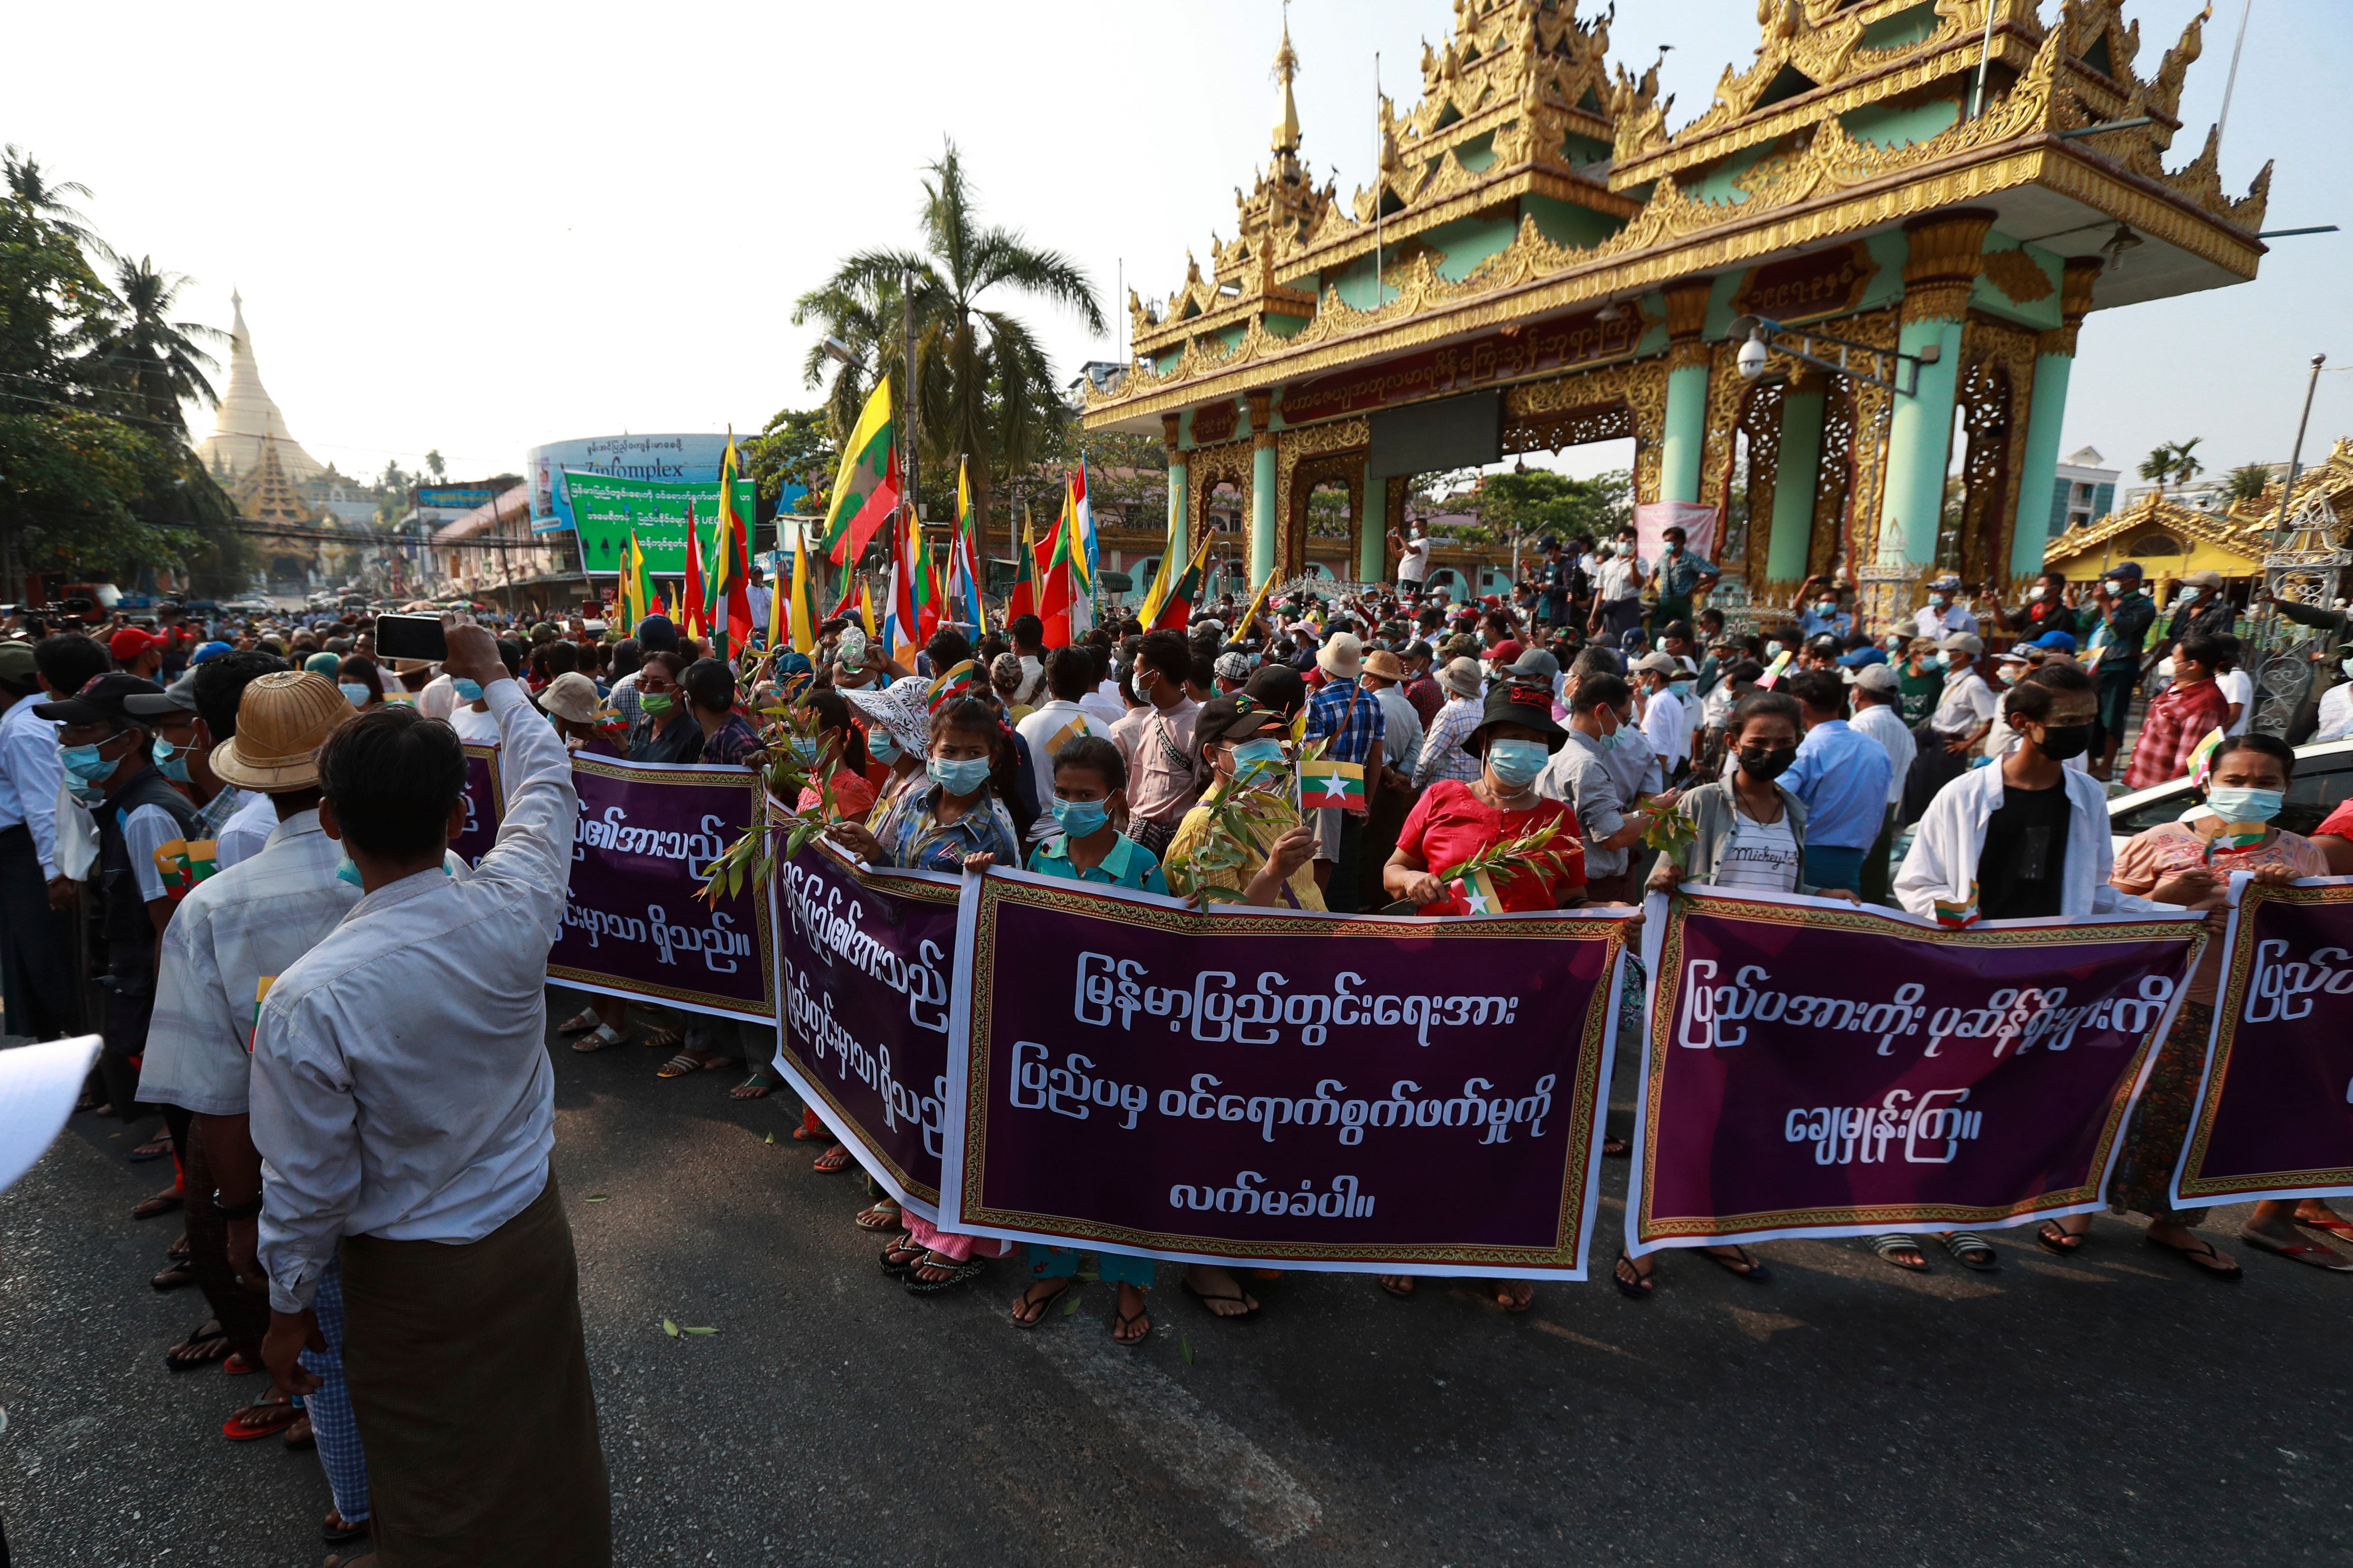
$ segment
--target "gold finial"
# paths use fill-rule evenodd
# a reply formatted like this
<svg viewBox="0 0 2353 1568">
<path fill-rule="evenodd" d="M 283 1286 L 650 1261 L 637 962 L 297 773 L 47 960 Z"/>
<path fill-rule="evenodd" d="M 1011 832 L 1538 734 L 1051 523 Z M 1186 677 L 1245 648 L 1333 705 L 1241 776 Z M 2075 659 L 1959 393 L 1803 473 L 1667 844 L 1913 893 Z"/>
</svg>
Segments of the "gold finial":
<svg viewBox="0 0 2353 1568">
<path fill-rule="evenodd" d="M 1272 149 L 1279 158 L 1289 158 L 1296 154 L 1302 138 L 1292 85 L 1299 64 L 1288 35 L 1287 15 L 1289 0 L 1284 0 L 1282 41 L 1274 63 L 1275 74 L 1279 83 L 1278 116 L 1272 133 Z"/>
</svg>

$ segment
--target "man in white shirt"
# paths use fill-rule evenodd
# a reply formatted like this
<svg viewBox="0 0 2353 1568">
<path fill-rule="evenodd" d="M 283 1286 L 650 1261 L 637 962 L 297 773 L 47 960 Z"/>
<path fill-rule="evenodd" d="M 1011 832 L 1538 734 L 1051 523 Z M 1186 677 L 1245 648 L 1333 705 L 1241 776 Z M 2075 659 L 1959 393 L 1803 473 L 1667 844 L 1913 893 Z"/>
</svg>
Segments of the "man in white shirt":
<svg viewBox="0 0 2353 1568">
<path fill-rule="evenodd" d="M 1852 729 L 1877 742 L 1886 752 L 1892 768 L 1885 818 L 1873 847 L 1864 859 L 1858 890 L 1865 901 L 1892 906 L 1890 859 L 1898 806 L 1918 745 L 1910 729 L 1903 723 L 1898 707 L 1900 682 L 1891 666 L 1873 662 L 1852 672 Z"/>
<path fill-rule="evenodd" d="M 1667 654 L 1653 652 L 1635 663 L 1631 669 L 1637 685 L 1646 695 L 1641 731 L 1657 758 L 1658 777 L 1649 783 L 1651 794 L 1672 783 L 1688 758 L 1691 726 L 1682 700 L 1673 692 L 1671 686 L 1683 677 L 1681 667 Z"/>
<path fill-rule="evenodd" d="M 1018 705 L 1035 705 L 1046 685 L 1042 620 L 1033 613 L 1013 617 L 1006 628 L 1022 669 L 1022 677 L 1011 700 Z"/>
<path fill-rule="evenodd" d="M 1984 741 L 1997 715 L 1998 702 L 1991 689 L 1975 667 L 1983 659 L 1983 644 L 1974 634 L 1957 634 L 1945 637 L 1939 644 L 1939 661 L 1947 672 L 1939 701 L 1931 717 L 1930 728 L 1937 741 L 1950 751 L 1966 755 Z"/>
<path fill-rule="evenodd" d="M 448 838 L 464 826 L 464 758 L 448 730 L 399 706 L 373 710 L 347 721 L 321 753 L 322 829 L 341 842 L 360 873 L 364 896 L 335 931 L 278 978 L 259 1014 L 251 1084 L 252 1135 L 266 1162 L 259 1249 L 273 1312 L 263 1354 L 281 1387 L 307 1393 L 317 1382 L 297 1364 L 301 1349 L 322 1343 L 311 1311 L 319 1279 L 340 1248 L 347 1325 L 345 1371 L 369 1455 L 375 1536 L 387 1561 L 610 1564 L 610 1500 L 581 1327 L 575 1253 L 552 1170 L 553 1078 L 545 1049 L 545 960 L 564 914 L 578 805 L 565 745 L 511 677 L 487 629 L 445 617 L 449 671 L 481 687 L 514 784 L 496 844 L 471 870 L 444 871 Z"/>
<path fill-rule="evenodd" d="M 1088 649 L 1067 646 L 1048 655 L 1044 667 L 1050 700 L 1019 721 L 1015 730 L 1028 746 L 1036 782 L 1039 812 L 1029 835 L 1034 843 L 1061 830 L 1051 810 L 1054 761 L 1066 744 L 1085 735 L 1110 736 L 1112 728 L 1085 711 L 1081 700 L 1094 687 L 1094 662 Z"/>
<path fill-rule="evenodd" d="M 0 986 L 9 1031 L 43 1040 L 76 1032 L 80 1012 L 70 961 L 72 888 L 58 869 L 56 814 L 61 778 L 54 725 L 38 720 L 32 710 L 43 689 L 30 642 L 0 642 Z M 62 885 L 64 896 L 52 900 L 51 886 Z"/>
<path fill-rule="evenodd" d="M 2231 720 L 2225 734 L 2232 737 L 2246 734 L 2252 726 L 2253 689 L 2252 678 L 2241 666 L 2241 645 L 2237 637 L 2223 632 L 2214 638 L 2224 649 L 2225 657 L 2218 665 L 2215 679 L 2218 689 L 2231 707 Z"/>
<path fill-rule="evenodd" d="M 1620 528 L 1611 543 L 1599 547 L 1600 560 L 1594 574 L 1595 598 L 1588 632 L 1602 638 L 1614 649 L 1624 632 L 1641 625 L 1641 607 L 1640 595 L 1647 578 L 1647 567 L 1638 554 L 1638 533 L 1630 524 Z"/>
<path fill-rule="evenodd" d="M 1915 635 L 1942 642 L 1946 637 L 1964 634 L 1974 636 L 1978 632 L 1978 624 L 1973 613 L 1957 602 L 1961 584 L 1958 575 L 1948 574 L 1932 583 L 1927 604 L 1915 614 Z"/>
<path fill-rule="evenodd" d="M 501 729 L 480 683 L 452 671 L 452 679 L 460 702 L 448 721 L 462 742 L 492 745 L 501 744 Z M 495 644 L 509 676 L 519 676 L 521 662 L 520 646 L 501 638 Z"/>
<path fill-rule="evenodd" d="M 1388 531 L 1388 539 L 1399 552 L 1398 566 L 1398 588 L 1400 595 L 1410 598 L 1420 595 L 1427 578 L 1431 547 L 1426 523 L 1418 518 L 1409 522 L 1403 536 L 1396 530 Z"/>
</svg>

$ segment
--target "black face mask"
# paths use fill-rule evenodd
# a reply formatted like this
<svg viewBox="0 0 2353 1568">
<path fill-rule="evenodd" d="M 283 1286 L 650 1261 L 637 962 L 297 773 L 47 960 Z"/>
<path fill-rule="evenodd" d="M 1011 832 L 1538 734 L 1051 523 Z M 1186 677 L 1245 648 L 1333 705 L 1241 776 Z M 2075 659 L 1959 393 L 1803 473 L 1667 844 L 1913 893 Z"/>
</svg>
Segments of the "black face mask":
<svg viewBox="0 0 2353 1568">
<path fill-rule="evenodd" d="M 2054 762 L 2064 762 L 2086 752 L 2091 745 L 2094 726 L 2089 723 L 2047 727 L 2036 748 L 2047 758 Z"/>
<path fill-rule="evenodd" d="M 1738 753 L 1741 769 L 1754 778 L 1766 783 L 1777 778 L 1794 763 L 1799 747 L 1792 745 L 1779 748 L 1743 747 Z"/>
</svg>

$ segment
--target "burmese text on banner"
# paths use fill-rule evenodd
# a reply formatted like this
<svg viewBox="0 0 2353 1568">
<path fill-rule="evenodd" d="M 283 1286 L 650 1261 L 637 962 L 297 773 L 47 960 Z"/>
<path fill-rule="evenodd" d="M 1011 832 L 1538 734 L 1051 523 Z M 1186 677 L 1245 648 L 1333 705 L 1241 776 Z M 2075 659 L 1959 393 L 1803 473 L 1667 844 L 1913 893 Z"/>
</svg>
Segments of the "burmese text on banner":
<svg viewBox="0 0 2353 1568">
<path fill-rule="evenodd" d="M 994 869 L 967 882 L 959 993 L 970 995 L 947 1072 L 950 1131 L 941 1224 L 953 1231 L 1257 1267 L 1554 1279 L 1582 1279 L 1598 1192 L 1599 1117 L 1613 1041 L 1618 979 L 1630 910 L 1544 912 L 1487 919 L 1356 919 L 1222 905 L 1200 914 L 1176 900 Z"/>
<path fill-rule="evenodd" d="M 703 895 L 709 867 L 765 808 L 761 775 L 739 766 L 639 763 L 575 753 L 572 766 L 580 815 L 564 924 L 547 962 L 551 980 L 594 991 L 766 1024 L 776 1019 L 770 903 L 759 889 L 748 886 L 711 902 Z"/>
<path fill-rule="evenodd" d="M 786 1011 L 776 1058 L 780 1074 L 893 1197 L 926 1220 L 936 1217 L 944 1149 L 944 1112 L 959 901 L 959 879 L 933 873 L 862 870 L 815 837 L 777 869 L 777 962 Z"/>
<path fill-rule="evenodd" d="M 500 762 L 500 749 L 496 744 L 469 742 L 461 745 L 466 760 L 466 780 L 463 794 L 466 814 L 465 828 L 448 845 L 469 866 L 474 866 L 493 847 L 503 813 L 503 790 Z"/>
<path fill-rule="evenodd" d="M 2232 916 L 2225 942 L 2225 983 L 2219 996 L 2195 1116 L 2174 1177 L 2173 1203 L 2186 1208 L 2274 1198 L 2353 1194 L 2353 879 L 2313 879 L 2284 887 L 2262 885 L 2242 872 L 2232 878 Z"/>
<path fill-rule="evenodd" d="M 1949 931 L 1915 917 L 1828 900 L 1699 891 L 1650 900 L 1644 944 L 1651 992 L 1626 1236 L 1630 1252 L 1799 1236 L 1869 1235 L 1906 1228 L 1994 1227 L 2098 1208 L 2132 1101 L 2175 1012 L 2205 934 L 2198 915 L 2090 917 L 2066 921 L 1993 921 Z"/>
</svg>

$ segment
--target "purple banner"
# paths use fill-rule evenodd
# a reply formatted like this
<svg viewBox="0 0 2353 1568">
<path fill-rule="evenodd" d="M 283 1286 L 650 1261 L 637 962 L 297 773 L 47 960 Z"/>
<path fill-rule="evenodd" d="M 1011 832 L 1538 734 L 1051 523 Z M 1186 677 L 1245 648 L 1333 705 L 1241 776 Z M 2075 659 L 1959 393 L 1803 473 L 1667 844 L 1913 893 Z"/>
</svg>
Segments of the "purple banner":
<svg viewBox="0 0 2353 1568">
<path fill-rule="evenodd" d="M 465 829 L 449 846 L 470 868 L 493 846 L 503 814 L 503 787 L 497 744 L 468 742 L 462 745 L 468 765 L 464 795 L 467 815 Z"/>
<path fill-rule="evenodd" d="M 765 810 L 761 775 L 744 767 L 633 763 L 575 754 L 572 772 L 580 804 L 572 874 L 561 932 L 548 957 L 549 978 L 585 989 L 765 1024 L 776 1018 L 771 905 L 755 884 L 710 902 L 702 894 L 708 868 Z"/>
<path fill-rule="evenodd" d="M 2226 949 L 2226 983 L 2218 999 L 2198 1109 L 2173 1181 L 2176 1206 L 2197 1207 L 2261 1199 L 2353 1194 L 2353 879 L 2315 879 L 2284 887 L 2259 885 L 2242 873 L 2232 878 L 2234 907 Z"/>
<path fill-rule="evenodd" d="M 1462 919 L 1356 919 L 1218 905 L 1201 914 L 1175 900 L 993 869 L 977 884 L 968 921 L 969 1017 L 948 1072 L 952 1125 L 943 1225 L 957 1231 L 1261 1267 L 1561 1279 L 1582 1279 L 1597 1192 L 1598 1131 L 1628 915 L 1569 912 Z"/>
<path fill-rule="evenodd" d="M 776 1064 L 789 1083 L 895 1198 L 928 1220 L 937 1214 L 961 879 L 930 873 L 861 870 L 814 837 L 779 870 L 776 890 L 781 905 L 776 956 L 786 1008 Z"/>
<path fill-rule="evenodd" d="M 2205 930 L 2199 917 L 2093 917 L 2063 922 L 1998 921 L 1949 931 L 1914 917 L 1830 900 L 1700 892 L 1650 902 L 1645 955 L 1651 990 L 1627 1234 L 1630 1252 L 1791 1236 L 1870 1235 L 1900 1228 L 1995 1227 L 2098 1207 L 2132 1099 L 2175 1011 Z"/>
</svg>

